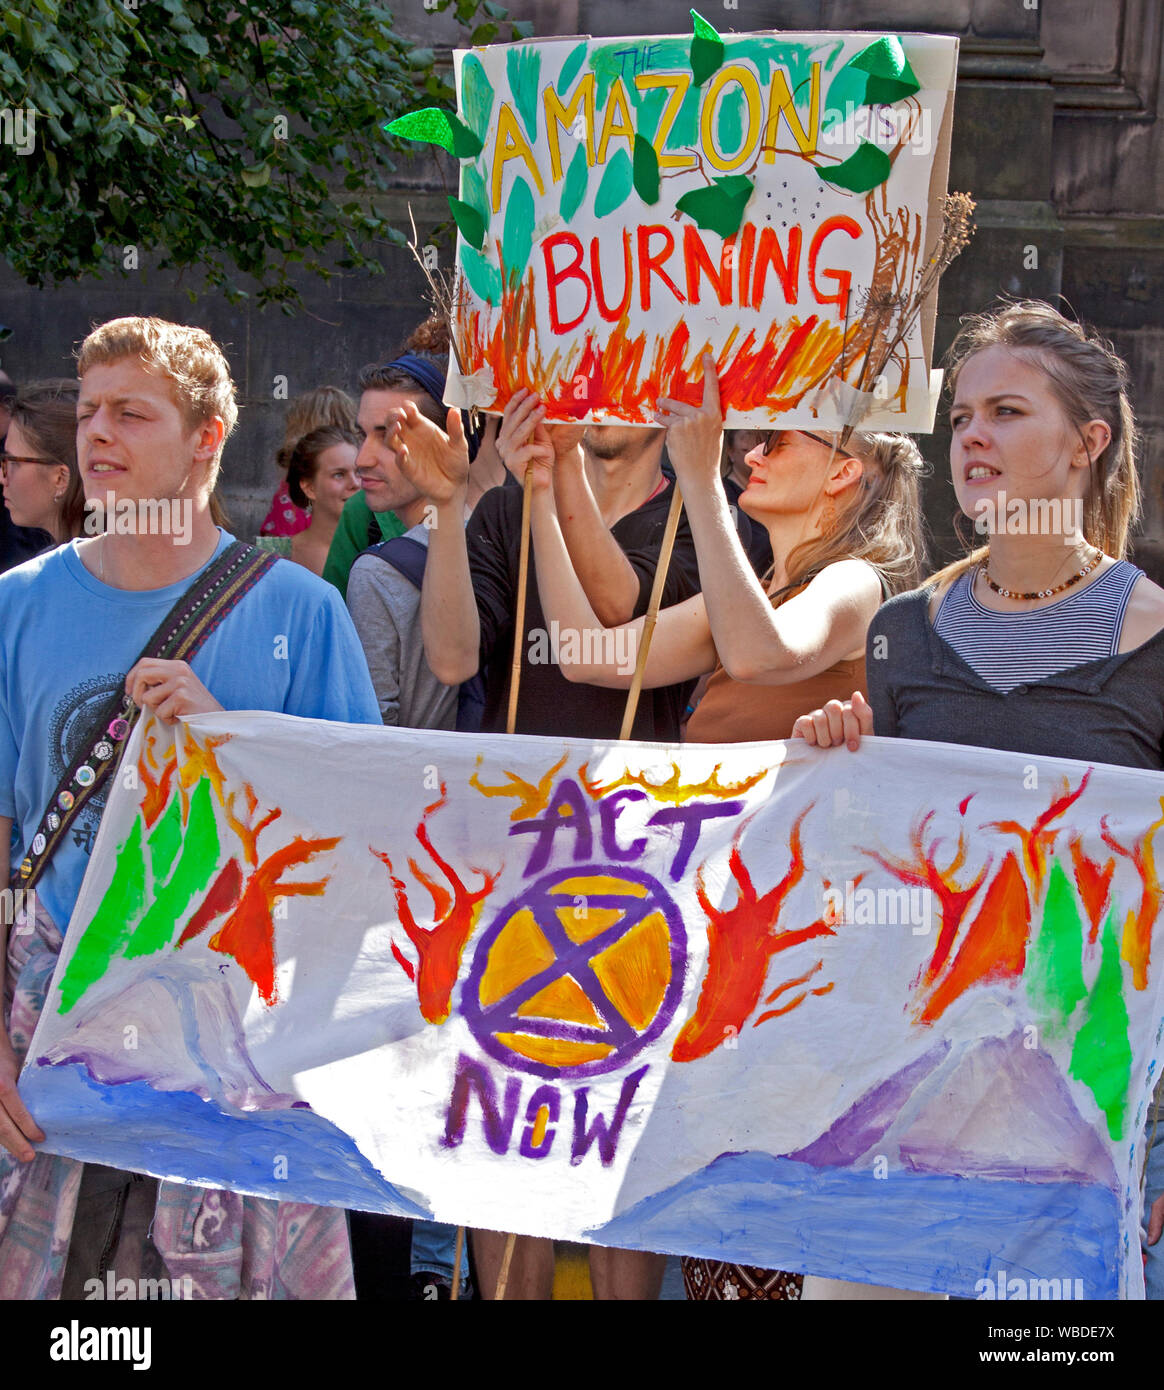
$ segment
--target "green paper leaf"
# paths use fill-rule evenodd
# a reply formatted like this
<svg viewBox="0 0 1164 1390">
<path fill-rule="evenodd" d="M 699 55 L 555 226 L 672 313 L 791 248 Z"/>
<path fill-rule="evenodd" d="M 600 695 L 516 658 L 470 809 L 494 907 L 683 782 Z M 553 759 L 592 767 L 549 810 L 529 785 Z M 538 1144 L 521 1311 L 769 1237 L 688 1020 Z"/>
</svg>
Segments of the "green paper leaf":
<svg viewBox="0 0 1164 1390">
<path fill-rule="evenodd" d="M 645 204 L 652 205 L 658 202 L 660 193 L 660 179 L 657 155 L 651 141 L 636 133 L 634 145 L 633 168 L 633 181 L 635 189 Z"/>
<path fill-rule="evenodd" d="M 241 178 L 244 185 L 251 188 L 258 188 L 266 186 L 270 182 L 271 170 L 269 164 L 261 163 L 241 170 Z"/>
<path fill-rule="evenodd" d="M 495 93 L 482 64 L 475 54 L 468 54 L 462 66 L 461 75 L 463 114 L 469 127 L 483 143 L 489 128 Z"/>
<path fill-rule="evenodd" d="M 535 206 L 532 192 L 526 180 L 519 176 L 515 180 L 508 196 L 502 240 L 501 256 L 505 274 L 510 281 L 521 279 L 532 249 L 532 239 L 535 216 Z"/>
<path fill-rule="evenodd" d="M 569 223 L 584 200 L 588 186 L 589 168 L 584 144 L 579 144 L 571 160 L 563 186 L 559 211 L 562 218 L 565 222 Z"/>
<path fill-rule="evenodd" d="M 725 239 L 734 235 L 738 230 L 754 187 L 753 181 L 745 175 L 730 175 L 715 179 L 712 187 L 693 191 L 682 196 L 676 203 L 677 208 L 691 217 L 699 228 L 712 230 Z"/>
<path fill-rule="evenodd" d="M 895 36 L 887 35 L 880 38 L 856 55 L 847 66 L 867 73 L 865 104 L 891 104 L 920 90 L 920 84 L 908 60 L 900 40 Z"/>
<path fill-rule="evenodd" d="M 609 160 L 595 199 L 595 216 L 600 219 L 622 206 L 634 187 L 634 172 L 631 160 L 625 149 L 620 148 L 614 156 Z"/>
<path fill-rule="evenodd" d="M 690 49 L 690 58 L 695 87 L 700 86 L 723 65 L 725 53 L 724 41 L 714 27 L 692 8 L 691 13 L 694 29 L 694 34 Z"/>
<path fill-rule="evenodd" d="M 588 46 L 584 40 L 576 46 L 564 63 L 555 85 L 559 95 L 566 96 L 585 58 Z"/>
<path fill-rule="evenodd" d="M 455 198 L 450 196 L 448 202 L 455 221 L 462 236 L 466 241 L 479 251 L 484 245 L 486 226 L 478 211 L 472 206 Z"/>
<path fill-rule="evenodd" d="M 514 101 L 530 141 L 535 142 L 537 138 L 537 116 L 541 54 L 537 48 L 520 48 L 510 47 L 507 53 L 507 74 Z"/>
<path fill-rule="evenodd" d="M 462 245 L 459 254 L 460 263 L 470 286 L 477 297 L 495 306 L 500 305 L 502 298 L 502 286 L 500 270 L 493 263 L 479 252 L 466 245 Z"/>
<path fill-rule="evenodd" d="M 889 177 L 892 167 L 890 159 L 884 151 L 864 139 L 855 153 L 841 163 L 829 169 L 818 166 L 817 171 L 822 180 L 857 193 L 865 193 L 884 182 Z"/>
<path fill-rule="evenodd" d="M 436 144 L 458 158 L 475 157 L 483 148 L 483 142 L 458 118 L 438 108 L 426 108 L 404 115 L 384 125 L 383 129 L 391 134 L 420 142 Z"/>
</svg>

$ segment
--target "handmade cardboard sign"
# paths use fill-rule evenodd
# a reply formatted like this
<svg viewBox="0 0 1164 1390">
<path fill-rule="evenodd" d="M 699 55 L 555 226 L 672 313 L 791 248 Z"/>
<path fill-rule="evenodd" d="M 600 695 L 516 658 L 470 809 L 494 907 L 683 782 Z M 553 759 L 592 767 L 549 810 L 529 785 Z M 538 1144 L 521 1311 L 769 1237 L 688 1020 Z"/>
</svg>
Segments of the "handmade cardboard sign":
<svg viewBox="0 0 1164 1390">
<path fill-rule="evenodd" d="M 139 726 L 109 804 L 20 1087 L 54 1153 L 260 1195 L 421 1216 L 474 1226 L 704 1256 L 962 1296 L 1142 1296 L 1138 1180 L 1146 1104 L 1160 1057 L 1161 972 L 1152 947 L 1160 897 L 1153 847 L 1164 823 L 1158 774 L 949 746 L 870 738 L 856 755 L 787 743 L 666 747 L 336 725 L 255 712 Z"/>
<path fill-rule="evenodd" d="M 550 418 L 651 422 L 660 396 L 699 401 L 703 352 L 715 356 L 727 424 L 930 429 L 934 402 L 930 370 L 934 296 L 918 314 L 917 296 L 941 230 L 958 43 L 948 36 L 778 32 L 720 35 L 697 16 L 694 36 L 533 41 L 456 53 L 458 115 L 419 111 L 389 124 L 389 131 L 442 144 L 460 161 L 460 188 L 451 206 L 458 225 L 455 333 L 461 369 L 449 374 L 449 403 L 499 410 L 519 386 L 531 388 L 547 402 Z"/>
</svg>

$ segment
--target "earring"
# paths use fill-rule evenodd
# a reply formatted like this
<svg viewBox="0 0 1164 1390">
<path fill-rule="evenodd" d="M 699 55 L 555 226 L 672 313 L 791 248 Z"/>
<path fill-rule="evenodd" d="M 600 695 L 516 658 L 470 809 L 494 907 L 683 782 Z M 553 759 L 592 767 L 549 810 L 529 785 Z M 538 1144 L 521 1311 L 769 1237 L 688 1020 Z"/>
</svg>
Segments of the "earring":
<svg viewBox="0 0 1164 1390">
<path fill-rule="evenodd" d="M 836 528 L 836 506 L 834 496 L 826 495 L 825 504 L 822 514 L 820 526 L 821 536 L 828 537 Z"/>
</svg>

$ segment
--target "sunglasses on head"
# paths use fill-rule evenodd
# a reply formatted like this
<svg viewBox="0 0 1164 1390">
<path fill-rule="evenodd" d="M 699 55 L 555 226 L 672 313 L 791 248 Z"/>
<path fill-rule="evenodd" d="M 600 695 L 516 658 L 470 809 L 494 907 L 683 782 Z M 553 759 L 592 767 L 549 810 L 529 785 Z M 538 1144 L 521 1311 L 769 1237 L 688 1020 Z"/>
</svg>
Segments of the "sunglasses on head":
<svg viewBox="0 0 1164 1390">
<path fill-rule="evenodd" d="M 836 451 L 836 445 L 820 436 L 804 429 L 797 430 L 778 429 L 768 432 L 764 442 L 764 455 L 771 453 L 783 435 L 790 433 L 799 433 L 805 437 L 824 446 L 832 451 Z"/>
</svg>

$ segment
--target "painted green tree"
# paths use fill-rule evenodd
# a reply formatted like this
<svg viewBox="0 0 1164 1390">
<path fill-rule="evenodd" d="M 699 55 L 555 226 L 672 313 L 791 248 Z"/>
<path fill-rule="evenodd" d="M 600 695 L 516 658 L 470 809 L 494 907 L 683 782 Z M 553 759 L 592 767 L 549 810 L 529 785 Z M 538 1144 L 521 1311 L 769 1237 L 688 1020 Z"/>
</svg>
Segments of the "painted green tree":
<svg viewBox="0 0 1164 1390">
<path fill-rule="evenodd" d="M 0 108 L 33 120 L 31 150 L 0 149 L 0 210 L 5 228 L 3 255 L 18 274 L 37 287 L 123 267 L 122 248 L 130 245 L 167 269 L 198 268 L 204 283 L 236 300 L 247 296 L 239 279 L 253 276 L 258 304 L 277 303 L 291 313 L 300 302 L 294 279 L 303 270 L 326 277 L 336 268 L 378 271 L 376 243 L 404 241 L 375 196 L 387 188 L 394 143 L 381 130 L 384 119 L 426 100 L 452 103 L 451 70 L 437 65 L 436 54 L 399 34 L 390 9 L 377 3 L 199 3 L 195 0 L 14 0 L 0 18 Z M 425 0 L 428 12 L 453 9 L 465 42 L 479 44 L 526 33 L 495 0 Z"/>
</svg>

